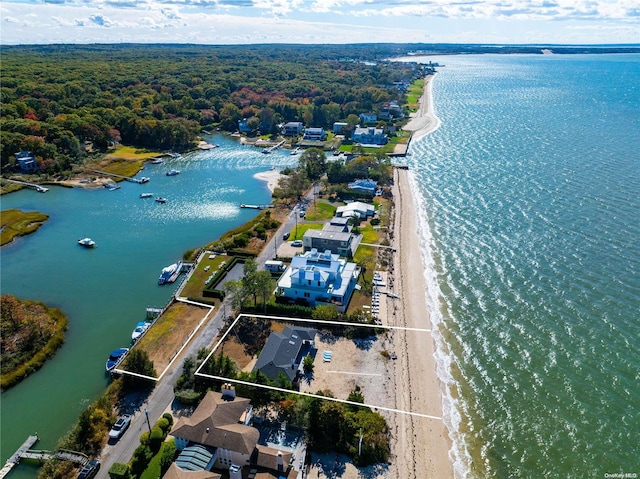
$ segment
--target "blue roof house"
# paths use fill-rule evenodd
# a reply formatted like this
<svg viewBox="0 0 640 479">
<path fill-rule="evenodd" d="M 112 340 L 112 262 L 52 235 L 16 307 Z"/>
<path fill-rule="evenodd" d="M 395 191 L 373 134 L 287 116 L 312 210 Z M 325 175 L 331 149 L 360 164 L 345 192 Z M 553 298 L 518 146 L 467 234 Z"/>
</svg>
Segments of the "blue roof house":
<svg viewBox="0 0 640 479">
<path fill-rule="evenodd" d="M 34 172 L 38 170 L 38 165 L 36 161 L 34 156 L 31 151 L 20 151 L 22 152 L 15 153 L 15 157 L 21 170 L 24 172 Z"/>
</svg>

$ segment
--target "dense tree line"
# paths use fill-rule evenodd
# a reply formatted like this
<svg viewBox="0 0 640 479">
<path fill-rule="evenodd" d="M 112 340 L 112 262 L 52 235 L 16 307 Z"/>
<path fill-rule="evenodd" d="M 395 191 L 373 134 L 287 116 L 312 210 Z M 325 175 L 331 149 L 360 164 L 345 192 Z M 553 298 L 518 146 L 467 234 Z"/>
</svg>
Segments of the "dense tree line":
<svg viewBox="0 0 640 479">
<path fill-rule="evenodd" d="M 0 135 L 2 169 L 13 166 L 15 152 L 26 150 L 33 152 L 42 170 L 48 173 L 67 171 L 86 154 L 86 144 L 100 151 L 115 142 L 161 149 L 185 149 L 191 146 L 201 129 L 217 125 L 226 130 L 236 130 L 238 119 L 251 118 L 262 133 L 276 133 L 278 124 L 287 121 L 303 121 L 307 126 L 330 127 L 334 122 L 370 110 L 388 100 L 403 100 L 403 94 L 392 83 L 413 78 L 421 73 L 416 65 L 392 63 L 374 60 L 404 53 L 406 48 L 399 46 L 325 46 L 272 45 L 230 46 L 103 45 L 75 46 L 54 46 L 3 47 Z"/>
</svg>

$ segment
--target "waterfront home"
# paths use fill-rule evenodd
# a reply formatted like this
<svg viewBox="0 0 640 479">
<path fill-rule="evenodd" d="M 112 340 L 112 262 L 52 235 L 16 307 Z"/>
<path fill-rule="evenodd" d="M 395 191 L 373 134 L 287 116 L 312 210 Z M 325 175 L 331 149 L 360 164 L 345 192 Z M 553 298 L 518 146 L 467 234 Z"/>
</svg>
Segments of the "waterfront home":
<svg viewBox="0 0 640 479">
<path fill-rule="evenodd" d="M 342 122 L 334 122 L 332 130 L 334 134 L 344 134 L 346 131 L 348 127 L 348 123 Z"/>
<path fill-rule="evenodd" d="M 351 138 L 355 142 L 365 145 L 374 145 L 378 146 L 385 145 L 388 141 L 387 137 L 384 133 L 383 128 L 365 127 L 365 128 L 358 126 L 354 131 Z"/>
<path fill-rule="evenodd" d="M 271 333 L 254 366 L 253 371 L 260 371 L 272 380 L 276 380 L 280 374 L 284 374 L 291 383 L 299 376 L 303 375 L 303 358 L 312 352 L 315 346 L 315 338 L 317 331 L 312 328 L 286 326 L 281 333 L 275 332 Z"/>
<path fill-rule="evenodd" d="M 346 217 L 351 217 L 353 216 L 359 218 L 366 219 L 375 215 L 375 209 L 374 205 L 356 201 L 347 204 L 336 209 L 336 216 L 345 218 Z"/>
<path fill-rule="evenodd" d="M 313 307 L 317 305 L 334 305 L 339 312 L 345 312 L 356 285 L 359 272 L 357 265 L 340 258 L 338 254 L 329 251 L 319 252 L 316 248 L 293 257 L 290 265 L 278 281 L 276 295 L 293 301 L 306 303 Z"/>
<path fill-rule="evenodd" d="M 27 173 L 34 172 L 38 170 L 38 165 L 32 152 L 30 151 L 21 151 L 14 154 L 17 161 L 19 167 L 23 172 Z"/>
<path fill-rule="evenodd" d="M 374 112 L 369 112 L 367 113 L 362 113 L 359 115 L 360 121 L 364 124 L 369 123 L 373 123 L 377 122 L 378 118 L 377 114 Z"/>
<path fill-rule="evenodd" d="M 180 454 L 165 477 L 177 479 L 195 476 L 189 475 L 189 471 L 209 471 L 213 468 L 229 471 L 229 476 L 234 477 L 234 473 L 250 467 L 273 469 L 274 465 L 281 468 L 278 472 L 283 476 L 288 476 L 291 452 L 282 451 L 279 455 L 277 449 L 258 445 L 260 434 L 257 428 L 250 425 L 253 413 L 253 409 L 248 398 L 236 397 L 234 385 L 224 384 L 220 393 L 212 391 L 208 392 L 191 416 L 182 416 L 176 422 L 171 431 Z M 273 456 L 282 457 L 280 464 L 274 464 Z M 201 477 L 217 477 L 213 474 Z"/>
<path fill-rule="evenodd" d="M 323 141 L 327 138 L 327 134 L 324 129 L 324 128 L 306 128 L 303 136 L 303 140 L 318 141 Z"/>
<path fill-rule="evenodd" d="M 348 183 L 348 187 L 353 190 L 357 191 L 361 191 L 369 193 L 374 194 L 377 188 L 377 181 L 369 179 L 359 179 L 353 182 Z"/>
<path fill-rule="evenodd" d="M 252 130 L 248 123 L 249 120 L 246 118 L 242 118 L 244 119 L 238 120 L 238 130 L 242 133 L 250 133 Z"/>
<path fill-rule="evenodd" d="M 303 128 L 303 122 L 288 122 L 283 125 L 281 132 L 283 136 L 294 136 L 298 135 L 302 132 Z"/>
<path fill-rule="evenodd" d="M 352 258 L 361 240 L 362 236 L 351 233 L 352 227 L 348 222 L 348 218 L 342 218 L 334 217 L 332 220 L 324 225 L 322 230 L 310 229 L 305 232 L 303 238 L 303 247 L 304 251 L 309 251 L 315 248 L 319 251 L 324 251 L 328 250 L 334 253 L 348 258 Z"/>
</svg>

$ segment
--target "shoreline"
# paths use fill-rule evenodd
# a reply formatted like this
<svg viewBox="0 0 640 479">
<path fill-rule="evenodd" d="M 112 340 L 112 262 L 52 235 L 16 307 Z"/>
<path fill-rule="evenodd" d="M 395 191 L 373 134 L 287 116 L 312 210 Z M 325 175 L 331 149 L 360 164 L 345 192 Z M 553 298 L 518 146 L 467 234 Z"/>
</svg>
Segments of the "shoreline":
<svg viewBox="0 0 640 479">
<path fill-rule="evenodd" d="M 440 420 L 403 414 L 392 415 L 388 418 L 392 436 L 391 451 L 395 457 L 390 476 L 399 479 L 417 479 L 423 477 L 454 478 L 454 466 L 452 456 L 453 444 L 443 417 L 443 385 L 437 375 L 436 344 L 434 332 L 413 332 L 403 331 L 399 338 L 404 347 L 400 348 L 398 358 L 390 367 L 393 389 L 389 394 L 394 408 L 435 416 Z M 414 196 L 409 171 L 395 168 L 393 191 L 395 215 L 392 232 L 392 243 L 397 252 L 391 269 L 395 290 L 401 298 L 389 312 L 389 323 L 398 326 L 431 330 L 433 326 L 426 298 L 426 284 L 419 229 L 419 203 Z M 404 129 L 412 132 L 412 139 L 419 139 L 436 130 L 441 124 L 434 111 L 432 97 L 432 81 L 434 76 L 426 76 L 423 94 L 419 100 L 420 106 Z"/>
<path fill-rule="evenodd" d="M 272 194 L 277 186 L 280 179 L 283 175 L 281 174 L 279 170 L 267 170 L 269 171 L 259 172 L 253 175 L 253 178 L 263 181 L 267 183 L 266 185 Z"/>
<path fill-rule="evenodd" d="M 410 140 L 419 139 L 436 130 L 440 126 L 441 122 L 435 113 L 433 103 L 432 84 L 436 74 L 425 76 L 425 83 L 422 95 L 419 100 L 420 107 L 417 111 L 411 114 L 411 119 L 403 128 L 404 130 L 411 131 L 412 135 Z"/>
<path fill-rule="evenodd" d="M 394 408 L 434 416 L 439 419 L 403 414 L 390 415 L 388 419 L 392 436 L 392 453 L 395 457 L 391 471 L 391 477 L 402 479 L 417 479 L 423 477 L 454 478 L 453 465 L 450 455 L 453 446 L 448 429 L 443 419 L 442 385 L 437 375 L 436 348 L 433 332 L 401 331 L 398 338 L 404 347 L 398 348 L 398 359 L 391 366 L 392 389 L 389 394 Z M 393 227 L 393 244 L 397 251 L 392 270 L 395 291 L 401 296 L 389 314 L 389 323 L 395 326 L 431 330 L 432 324 L 426 301 L 426 287 L 423 260 L 416 261 L 416 255 L 421 255 L 417 207 L 407 171 L 396 169 L 393 193 L 395 200 L 395 219 Z"/>
</svg>

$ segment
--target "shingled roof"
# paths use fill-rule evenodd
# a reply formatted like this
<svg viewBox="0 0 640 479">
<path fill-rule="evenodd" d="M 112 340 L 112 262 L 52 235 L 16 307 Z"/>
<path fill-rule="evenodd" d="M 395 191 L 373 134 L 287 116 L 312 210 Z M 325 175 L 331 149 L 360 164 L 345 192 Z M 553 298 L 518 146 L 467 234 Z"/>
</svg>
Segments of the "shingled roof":
<svg viewBox="0 0 640 479">
<path fill-rule="evenodd" d="M 253 427 L 239 423 L 240 418 L 250 404 L 250 399 L 237 397 L 232 400 L 223 399 L 221 393 L 209 391 L 191 416 L 178 419 L 171 432 L 173 436 L 180 437 L 192 442 L 218 448 L 217 447 L 238 452 L 249 455 L 253 453 L 259 438 L 259 431 Z"/>
<path fill-rule="evenodd" d="M 302 359 L 301 352 L 305 341 L 310 342 L 314 341 L 317 330 L 310 328 L 286 326 L 281 333 L 272 332 L 269 337 L 253 369 L 254 371 L 259 370 L 272 380 L 276 379 L 280 372 L 284 373 L 291 382 L 295 379 L 297 372 L 297 367 Z"/>
</svg>

